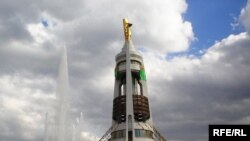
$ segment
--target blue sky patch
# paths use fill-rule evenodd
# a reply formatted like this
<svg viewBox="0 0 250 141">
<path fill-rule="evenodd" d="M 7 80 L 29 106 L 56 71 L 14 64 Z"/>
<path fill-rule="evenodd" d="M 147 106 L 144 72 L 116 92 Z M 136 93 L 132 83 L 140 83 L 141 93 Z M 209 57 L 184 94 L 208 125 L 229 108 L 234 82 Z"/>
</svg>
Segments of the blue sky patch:
<svg viewBox="0 0 250 141">
<path fill-rule="evenodd" d="M 44 27 L 48 27 L 49 25 L 47 20 L 43 19 L 42 18 L 41 22 Z"/>
<path fill-rule="evenodd" d="M 188 50 L 184 52 L 174 53 L 170 53 L 167 55 L 167 59 L 171 59 L 175 56 L 184 55 L 193 55 L 199 57 L 203 55 L 205 50 L 213 45 L 217 41 L 219 41 L 224 38 L 232 34 L 238 34 L 244 31 L 243 25 L 238 24 L 238 18 L 240 14 L 241 9 L 247 4 L 247 0 L 236 0 L 232 1 L 224 0 L 211 0 L 207 1 L 195 0 L 187 0 L 188 8 L 185 14 L 183 15 L 185 20 L 192 22 L 193 31 L 197 40 L 193 41 Z"/>
</svg>

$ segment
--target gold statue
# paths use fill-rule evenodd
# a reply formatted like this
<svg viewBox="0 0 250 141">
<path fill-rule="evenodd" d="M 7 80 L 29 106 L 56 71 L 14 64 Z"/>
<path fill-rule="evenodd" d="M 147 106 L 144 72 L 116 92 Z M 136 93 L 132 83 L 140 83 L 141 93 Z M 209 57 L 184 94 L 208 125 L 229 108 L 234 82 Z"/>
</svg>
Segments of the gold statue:
<svg viewBox="0 0 250 141">
<path fill-rule="evenodd" d="M 131 22 L 130 24 L 126 18 L 123 19 L 123 24 L 124 32 L 125 40 L 127 41 L 131 39 L 131 28 L 130 27 L 132 26 Z"/>
</svg>

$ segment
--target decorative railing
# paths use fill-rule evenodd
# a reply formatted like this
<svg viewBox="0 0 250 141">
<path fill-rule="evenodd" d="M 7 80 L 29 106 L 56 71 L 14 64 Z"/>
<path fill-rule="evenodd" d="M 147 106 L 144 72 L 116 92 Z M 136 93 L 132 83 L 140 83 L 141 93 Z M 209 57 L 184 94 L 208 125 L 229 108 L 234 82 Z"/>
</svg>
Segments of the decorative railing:
<svg viewBox="0 0 250 141">
<path fill-rule="evenodd" d="M 133 103 L 134 115 L 134 119 L 137 121 L 145 121 L 149 119 L 150 118 L 150 114 L 149 107 L 148 98 L 142 95 L 133 95 Z M 126 120 L 126 95 L 122 95 L 114 99 L 113 104 L 113 114 L 112 118 L 119 123 L 127 121 Z"/>
</svg>

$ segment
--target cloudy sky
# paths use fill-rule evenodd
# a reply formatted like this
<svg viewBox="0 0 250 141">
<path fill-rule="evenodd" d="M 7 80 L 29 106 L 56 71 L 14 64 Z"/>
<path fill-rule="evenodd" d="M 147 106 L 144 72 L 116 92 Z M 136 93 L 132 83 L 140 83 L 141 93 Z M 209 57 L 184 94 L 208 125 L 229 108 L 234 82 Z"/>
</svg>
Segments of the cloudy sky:
<svg viewBox="0 0 250 141">
<path fill-rule="evenodd" d="M 0 0 L 0 141 L 43 141 L 45 113 L 53 114 L 53 105 L 56 95 L 56 86 L 61 49 L 65 45 L 68 51 L 69 78 L 70 88 L 71 120 L 75 119 L 82 110 L 84 117 L 83 132 L 88 136 L 102 136 L 111 124 L 114 77 L 115 55 L 120 52 L 123 45 L 122 17 L 127 17 L 133 24 L 133 42 L 143 55 L 147 73 L 149 94 L 155 127 L 170 141 L 208 141 L 208 124 L 250 124 L 250 118 L 250 1 L 244 0 L 231 1 L 219 0 L 200 1 L 196 0 L 189 1 L 181 0 L 159 0 L 155 1 L 143 0 L 119 0 L 115 1 L 107 0 L 73 0 L 69 1 L 57 0 L 44 0 L 40 1 L 30 0 Z"/>
</svg>

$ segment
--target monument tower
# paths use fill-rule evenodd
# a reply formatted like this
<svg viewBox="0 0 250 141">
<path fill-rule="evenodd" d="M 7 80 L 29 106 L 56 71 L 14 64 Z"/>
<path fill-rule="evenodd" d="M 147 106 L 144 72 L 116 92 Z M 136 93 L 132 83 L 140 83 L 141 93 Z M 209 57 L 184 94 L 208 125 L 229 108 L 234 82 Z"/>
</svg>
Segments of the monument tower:
<svg viewBox="0 0 250 141">
<path fill-rule="evenodd" d="M 128 19 L 123 19 L 123 26 L 125 41 L 124 45 L 121 52 L 116 56 L 115 79 L 115 83 L 113 103 L 112 124 L 110 128 L 106 133 L 100 140 L 101 141 L 107 140 L 110 141 L 165 141 L 164 137 L 162 137 L 158 131 L 154 128 L 152 118 L 151 112 L 149 104 L 146 77 L 142 55 L 139 53 L 133 45 L 131 38 L 131 28 L 132 24 L 128 22 Z"/>
</svg>

